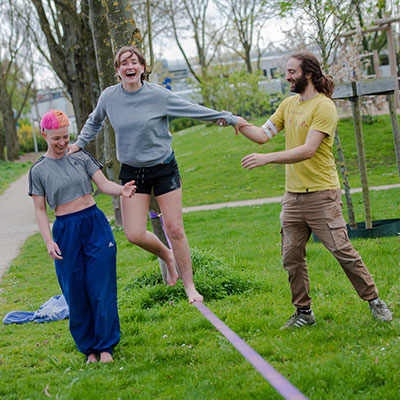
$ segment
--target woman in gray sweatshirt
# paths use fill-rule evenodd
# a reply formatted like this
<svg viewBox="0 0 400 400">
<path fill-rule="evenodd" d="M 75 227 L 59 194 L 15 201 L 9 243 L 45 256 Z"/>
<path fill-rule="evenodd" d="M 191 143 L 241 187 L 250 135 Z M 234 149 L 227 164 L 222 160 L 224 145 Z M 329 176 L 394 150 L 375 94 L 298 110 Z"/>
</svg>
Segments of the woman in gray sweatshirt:
<svg viewBox="0 0 400 400">
<path fill-rule="evenodd" d="M 69 155 L 88 144 L 100 130 L 107 116 L 116 134 L 117 159 L 121 162 L 120 180 L 124 183 L 134 179 L 137 187 L 135 197 L 122 199 L 122 215 L 125 234 L 130 242 L 136 244 L 165 261 L 168 272 L 168 284 L 174 285 L 178 278 L 175 263 L 179 266 L 184 286 L 190 302 L 204 300 L 194 286 L 189 246 L 184 230 L 182 214 L 182 190 L 179 172 L 172 148 L 172 136 L 168 128 L 168 117 L 184 117 L 207 121 L 225 121 L 224 125 L 237 126 L 238 119 L 229 112 L 219 112 L 185 100 L 169 90 L 144 80 L 146 72 L 146 63 L 142 54 L 135 47 L 125 46 L 118 51 L 114 60 L 115 70 L 120 82 L 105 89 L 101 94 L 96 107 L 89 116 L 75 143 L 70 145 Z M 147 216 L 152 188 L 160 207 L 167 235 L 171 243 L 172 251 L 167 247 L 152 233 L 147 230 Z"/>
</svg>

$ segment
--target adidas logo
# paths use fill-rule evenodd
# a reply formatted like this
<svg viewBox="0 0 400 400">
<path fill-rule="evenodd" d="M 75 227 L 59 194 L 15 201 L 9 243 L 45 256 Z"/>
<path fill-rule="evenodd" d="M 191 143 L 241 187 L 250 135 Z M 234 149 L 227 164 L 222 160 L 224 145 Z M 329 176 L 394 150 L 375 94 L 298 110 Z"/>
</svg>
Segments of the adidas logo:
<svg viewBox="0 0 400 400">
<path fill-rule="evenodd" d="M 298 327 L 302 327 L 303 325 L 308 324 L 308 321 L 304 320 L 306 319 L 301 318 L 297 320 L 294 325 Z"/>
<path fill-rule="evenodd" d="M 114 245 L 111 241 L 108 246 L 109 247 L 114 247 Z"/>
</svg>

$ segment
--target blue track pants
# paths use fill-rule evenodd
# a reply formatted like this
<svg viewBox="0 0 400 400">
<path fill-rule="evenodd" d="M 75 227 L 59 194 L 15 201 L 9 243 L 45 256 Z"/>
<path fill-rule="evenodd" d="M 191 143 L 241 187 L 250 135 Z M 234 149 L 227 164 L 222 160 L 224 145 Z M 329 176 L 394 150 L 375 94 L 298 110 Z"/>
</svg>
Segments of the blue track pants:
<svg viewBox="0 0 400 400">
<path fill-rule="evenodd" d="M 56 273 L 63 293 L 69 307 L 70 316 L 69 323 L 70 331 L 79 351 L 87 356 L 92 353 L 108 352 L 112 353 L 113 347 L 120 341 L 120 329 L 117 305 L 116 265 L 116 245 L 111 228 L 106 218 L 100 209 L 95 205 L 75 213 L 57 217 L 53 227 L 53 238 L 60 248 L 63 259 L 55 261 Z"/>
</svg>

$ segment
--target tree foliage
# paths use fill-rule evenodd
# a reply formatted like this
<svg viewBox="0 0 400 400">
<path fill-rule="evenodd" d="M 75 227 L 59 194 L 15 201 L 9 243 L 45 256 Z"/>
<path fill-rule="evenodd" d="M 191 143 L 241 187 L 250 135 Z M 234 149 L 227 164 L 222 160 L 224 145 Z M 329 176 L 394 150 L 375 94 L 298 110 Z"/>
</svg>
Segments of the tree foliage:
<svg viewBox="0 0 400 400">
<path fill-rule="evenodd" d="M 348 30 L 354 17 L 354 8 L 363 0 L 301 0 L 285 1 L 278 1 L 282 17 L 283 16 L 291 15 L 296 21 L 295 33 L 292 37 L 299 37 L 308 47 L 317 46 L 319 49 L 325 71 L 328 71 L 329 61 L 331 56 L 338 47 L 341 34 L 346 30 Z M 290 31 L 286 32 L 290 36 Z"/>
<path fill-rule="evenodd" d="M 232 71 L 224 66 L 214 67 L 207 81 L 201 84 L 203 90 L 207 91 L 209 95 L 209 101 L 207 105 L 215 109 L 225 109 L 230 111 L 236 115 L 240 115 L 246 118 L 254 118 L 271 114 L 273 110 L 275 101 L 280 100 L 283 95 L 275 92 L 272 96 L 266 92 L 263 85 L 266 81 L 262 76 L 256 73 L 250 74 L 243 68 Z"/>
</svg>

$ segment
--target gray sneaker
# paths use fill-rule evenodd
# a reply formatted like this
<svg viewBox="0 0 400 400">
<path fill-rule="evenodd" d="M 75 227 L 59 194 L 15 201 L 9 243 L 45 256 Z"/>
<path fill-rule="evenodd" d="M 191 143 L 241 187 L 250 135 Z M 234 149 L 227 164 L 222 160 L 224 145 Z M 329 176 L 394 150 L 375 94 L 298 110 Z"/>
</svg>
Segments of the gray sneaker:
<svg viewBox="0 0 400 400">
<path fill-rule="evenodd" d="M 379 298 L 372 300 L 369 301 L 369 306 L 375 318 L 382 321 L 391 321 L 392 319 L 392 314 L 385 302 Z"/>
<path fill-rule="evenodd" d="M 296 310 L 294 313 L 286 323 L 279 329 L 284 329 L 293 328 L 295 327 L 300 328 L 305 325 L 315 325 L 316 321 L 315 322 L 315 317 L 312 310 L 310 314 L 305 314 L 301 313 Z"/>
</svg>

